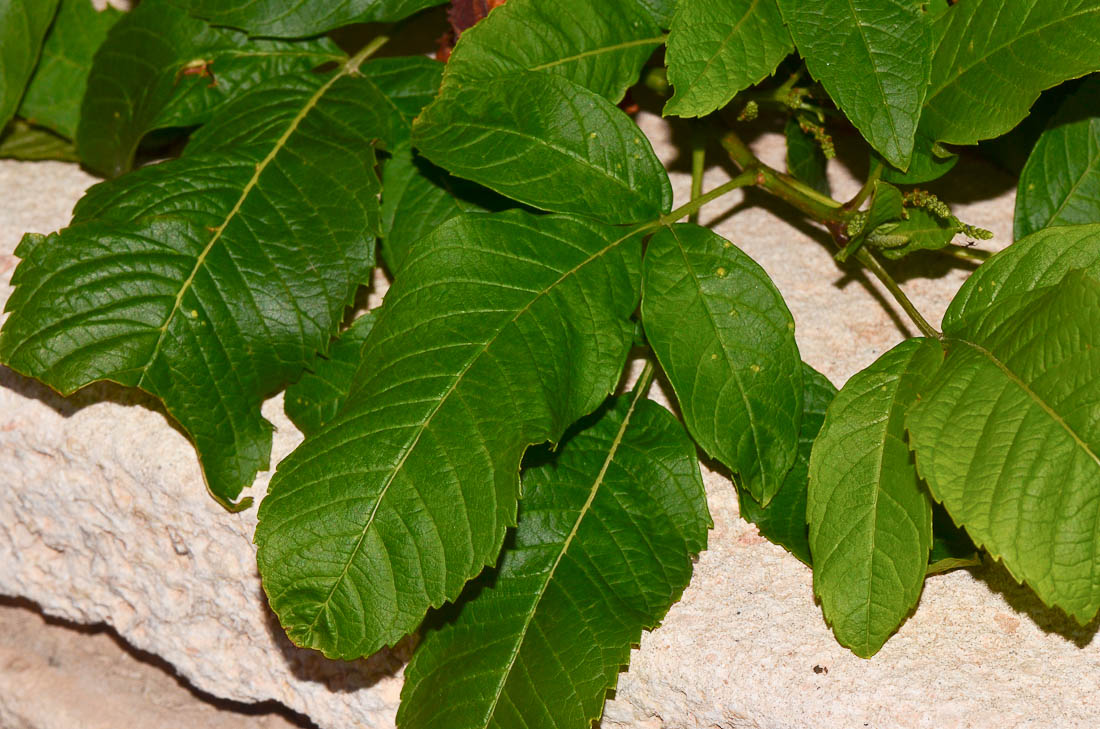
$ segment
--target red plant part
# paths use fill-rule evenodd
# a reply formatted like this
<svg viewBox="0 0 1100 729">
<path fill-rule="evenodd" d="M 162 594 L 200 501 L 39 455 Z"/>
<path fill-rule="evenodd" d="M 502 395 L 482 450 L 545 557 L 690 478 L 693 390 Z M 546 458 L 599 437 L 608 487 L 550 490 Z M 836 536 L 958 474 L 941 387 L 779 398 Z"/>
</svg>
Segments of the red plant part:
<svg viewBox="0 0 1100 729">
<path fill-rule="evenodd" d="M 504 4 L 507 0 L 452 0 L 451 6 L 448 10 L 448 16 L 452 30 L 438 40 L 439 47 L 436 54 L 436 59 L 445 62 L 448 58 L 462 32 L 471 27 L 488 15 L 491 10 Z"/>
</svg>

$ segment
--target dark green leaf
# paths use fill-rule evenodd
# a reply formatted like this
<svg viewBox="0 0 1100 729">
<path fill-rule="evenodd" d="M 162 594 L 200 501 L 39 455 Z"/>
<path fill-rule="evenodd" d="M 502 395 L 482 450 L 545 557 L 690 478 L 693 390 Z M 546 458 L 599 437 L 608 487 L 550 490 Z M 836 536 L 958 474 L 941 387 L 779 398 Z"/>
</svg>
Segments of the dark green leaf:
<svg viewBox="0 0 1100 729">
<path fill-rule="evenodd" d="M 802 131 L 800 124 L 793 115 L 786 123 L 785 134 L 787 145 L 786 161 L 788 172 L 797 179 L 822 194 L 829 195 L 829 184 L 826 173 L 827 160 L 819 144 L 808 134 Z"/>
<path fill-rule="evenodd" d="M 421 113 L 414 126 L 414 144 L 427 158 L 456 175 L 470 179 L 514 199 L 544 210 L 585 214 L 617 224 L 651 220 L 670 210 L 672 197 L 670 181 L 646 137 L 626 114 L 597 94 L 562 77 L 542 73 L 524 72 L 498 78 L 488 86 L 445 83 L 440 98 Z"/>
<path fill-rule="evenodd" d="M 690 117 L 704 116 L 728 104 L 734 95 L 772 74 L 779 63 L 795 49 L 775 0 L 681 0 L 673 18 L 666 55 L 668 78 L 675 92 L 663 109 L 663 114 Z"/>
<path fill-rule="evenodd" d="M 921 387 L 943 361 L 943 349 L 936 339 L 911 339 L 900 344 L 846 382 L 829 408 L 811 455 L 809 470 L 808 516 L 814 571 L 814 592 L 821 600 L 823 612 L 839 642 L 861 657 L 873 656 L 904 620 L 920 598 L 932 540 L 931 500 L 921 485 L 905 439 L 904 413 L 917 399 Z"/>
<path fill-rule="evenodd" d="M 952 334 L 964 330 L 963 320 L 980 313 L 999 300 L 1024 294 L 1035 289 L 1056 284 L 1072 269 L 1085 269 L 1100 278 L 1100 224 L 1064 226 L 1041 230 L 1018 241 L 982 264 L 963 285 L 950 304 L 943 318 L 943 331 Z"/>
<path fill-rule="evenodd" d="M 940 574 L 956 569 L 980 566 L 981 558 L 977 548 L 964 530 L 956 525 L 941 504 L 933 503 L 933 538 L 926 575 Z"/>
<path fill-rule="evenodd" d="M 642 7 L 658 26 L 662 28 L 668 28 L 671 24 L 675 9 L 676 4 L 676 0 L 637 0 L 638 4 Z"/>
<path fill-rule="evenodd" d="M 176 0 L 189 8 L 191 13 L 216 25 L 228 26 L 245 31 L 254 37 L 299 38 L 318 35 L 353 23 L 376 22 L 395 22 L 423 9 L 443 4 L 445 0 L 182 0 Z"/>
<path fill-rule="evenodd" d="M 413 152 L 407 144 L 396 149 L 383 168 L 382 224 L 383 228 L 382 254 L 389 271 L 396 276 L 410 253 L 411 245 L 442 223 L 464 212 L 479 212 L 498 211 L 515 205 L 510 201 L 479 185 L 453 176 Z"/>
<path fill-rule="evenodd" d="M 1100 5 L 1094 0 L 1015 0 L 1009 3 L 998 0 L 970 0 L 957 4 L 935 20 L 936 51 L 933 60 L 931 83 L 920 122 L 921 133 L 935 141 L 958 144 L 969 144 L 1004 134 L 1021 121 L 1042 90 L 1100 68 Z"/>
<path fill-rule="evenodd" d="M 825 0 L 809 3 L 798 0 L 778 0 L 783 16 L 811 74 L 821 82 L 830 96 L 872 146 L 890 163 L 902 170 L 909 167 L 918 122 L 929 82 L 933 45 L 930 21 L 918 4 L 909 0 Z"/>
<path fill-rule="evenodd" d="M 57 160 L 71 162 L 79 161 L 74 145 L 69 141 L 47 130 L 38 128 L 18 120 L 11 123 L 0 135 L 0 158 L 7 158 L 25 160 Z"/>
<path fill-rule="evenodd" d="M 13 275 L 15 290 L 6 306 L 11 313 L 0 337 L 0 359 L 18 371 L 35 376 L 64 394 L 101 378 L 141 388 L 159 397 L 196 444 L 210 492 L 223 503 L 234 499 L 269 462 L 271 426 L 259 414 L 262 400 L 299 376 L 315 352 L 327 346 L 359 284 L 367 280 L 379 217 L 371 128 L 378 103 L 370 83 L 346 70 L 327 79 L 314 74 L 284 77 L 240 97 L 197 134 L 181 159 L 147 167 L 117 180 L 93 187 L 77 206 L 71 227 L 49 237 L 28 236 L 15 253 L 23 260 Z"/>
<path fill-rule="evenodd" d="M 703 449 L 740 475 L 743 484 L 760 504 L 767 505 L 796 458 L 802 405 L 802 366 L 794 336 L 794 321 L 781 296 L 762 268 L 731 243 L 705 228 L 687 223 L 661 229 L 649 242 L 644 265 L 642 319 L 651 346 L 674 389 L 688 430 Z"/>
<path fill-rule="evenodd" d="M 272 607 L 294 642 L 346 659 L 370 654 L 415 629 L 428 608 L 456 598 L 465 582 L 497 559 L 506 528 L 515 523 L 520 459 L 529 444 L 558 440 L 569 425 L 599 406 L 616 384 L 634 331 L 629 318 L 638 301 L 641 234 L 569 216 L 535 216 L 519 211 L 453 217 L 419 242 L 390 290 L 368 340 L 355 386 L 337 418 L 282 462 L 261 505 L 257 533 L 260 572 Z"/>
<path fill-rule="evenodd" d="M 390 100 L 409 129 L 415 116 L 434 99 L 438 92 L 445 64 L 422 56 L 400 57 L 375 58 L 367 61 L 360 67 L 361 74 L 370 78 L 386 98 Z M 398 140 L 386 140 L 392 147 Z"/>
<path fill-rule="evenodd" d="M 1064 103 L 1036 144 L 1020 177 L 1016 199 L 1014 237 L 1020 238 L 1047 226 L 1100 222 L 1100 78 L 1093 77 Z"/>
<path fill-rule="evenodd" d="M 627 88 L 636 82 L 642 66 L 664 39 L 660 29 L 636 0 L 556 0 L 550 4 L 543 0 L 509 0 L 463 34 L 447 64 L 446 84 L 470 83 L 484 88 L 492 79 L 522 71 L 539 71 L 564 77 L 616 103 L 622 98 Z"/>
<path fill-rule="evenodd" d="M 18 107 L 39 57 L 44 38 L 57 9 L 58 0 L 0 0 L 0 130 L 4 129 Z"/>
<path fill-rule="evenodd" d="M 977 544 L 1003 563 L 1015 578 L 1028 583 L 1046 604 L 1059 606 L 1084 625 L 1100 610 L 1100 522 L 1096 506 L 1100 493 L 1100 283 L 1084 271 L 1071 271 L 1058 284 L 1003 298 L 966 320 L 946 343 L 949 353 L 943 366 L 926 387 L 906 420 L 918 468 L 933 494 Z"/>
<path fill-rule="evenodd" d="M 97 12 L 89 0 L 61 0 L 57 15 L 43 45 L 41 57 L 18 111 L 19 116 L 39 126 L 45 127 L 69 139 L 75 139 L 84 92 L 94 54 L 122 13 L 112 8 Z"/>
<path fill-rule="evenodd" d="M 952 169 L 958 161 L 958 156 L 940 147 L 918 132 L 915 140 L 912 157 L 908 169 L 903 173 L 873 151 L 871 156 L 884 165 L 881 179 L 894 184 L 905 185 L 923 184 L 940 178 Z"/>
<path fill-rule="evenodd" d="M 287 388 L 284 399 L 284 410 L 291 420 L 307 437 L 319 431 L 332 420 L 346 399 L 362 360 L 363 345 L 376 320 L 374 312 L 367 312 L 355 320 L 331 345 L 327 355 L 319 354 L 306 366 L 307 370 L 301 380 Z"/>
<path fill-rule="evenodd" d="M 890 259 L 899 259 L 918 250 L 936 250 L 947 246 L 961 229 L 956 223 L 942 218 L 921 208 L 911 208 L 906 210 L 909 218 L 880 226 L 871 237 L 869 244 L 876 246 L 883 257 Z"/>
<path fill-rule="evenodd" d="M 782 546 L 807 565 L 811 564 L 807 517 L 807 494 L 809 461 L 812 448 L 824 418 L 826 410 L 838 391 L 826 378 L 811 367 L 803 362 L 803 407 L 796 460 L 784 478 L 782 484 L 766 508 L 761 506 L 744 488 L 738 485 L 738 493 L 741 517 L 756 525 L 761 535 L 773 542 Z"/>
<path fill-rule="evenodd" d="M 130 169 L 137 146 L 147 133 L 158 128 L 194 126 L 206 122 L 218 107 L 268 77 L 308 70 L 328 62 L 345 60 L 338 47 L 326 40 L 292 43 L 272 41 L 248 41 L 237 32 L 212 29 L 164 0 L 146 0 L 116 23 L 96 54 L 87 87 L 76 138 L 78 149 L 87 166 L 112 178 Z"/>
<path fill-rule="evenodd" d="M 524 495 L 514 540 L 499 565 L 470 586 L 457 618 L 427 633 L 408 668 L 397 723 L 404 729 L 485 729 L 586 729 L 600 716 L 607 690 L 613 688 L 644 628 L 653 629 L 686 587 L 692 572 L 691 556 L 704 548 L 710 521 L 694 446 L 681 426 L 666 409 L 636 395 L 634 400 L 617 397 L 565 442 L 553 459 L 524 473 Z"/>
</svg>

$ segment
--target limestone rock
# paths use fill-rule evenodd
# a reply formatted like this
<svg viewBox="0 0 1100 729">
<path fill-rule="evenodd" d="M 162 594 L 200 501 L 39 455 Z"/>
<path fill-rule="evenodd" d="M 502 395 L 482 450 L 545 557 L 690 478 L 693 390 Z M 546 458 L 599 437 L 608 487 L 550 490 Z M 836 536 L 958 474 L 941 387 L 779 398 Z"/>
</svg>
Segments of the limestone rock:
<svg viewBox="0 0 1100 729">
<path fill-rule="evenodd" d="M 32 599 L 49 614 L 82 623 L 109 623 L 132 645 L 162 657 L 202 691 L 243 702 L 277 700 L 324 727 L 391 727 L 401 682 L 402 651 L 351 663 L 333 662 L 290 645 L 266 608 L 254 562 L 255 510 L 229 515 L 205 493 L 194 450 L 149 397 L 100 384 L 64 400 L 40 385 L 0 367 L 0 592 Z M 738 518 L 731 485 L 721 473 L 707 472 L 707 487 L 716 526 L 689 588 L 658 631 L 645 636 L 606 711 L 603 727 L 1012 727 L 1038 723 L 1066 727 L 1100 725 L 1100 649 L 1092 639 L 1097 625 L 1078 630 L 994 567 L 975 575 L 959 572 L 929 579 L 919 609 L 875 659 L 862 661 L 835 643 L 813 600 L 809 571 Z M 877 284 L 836 265 L 814 226 L 780 219 L 787 211 L 750 191 L 749 202 L 766 208 L 717 205 L 718 229 L 766 267 L 794 311 L 802 356 L 838 384 L 912 331 Z M 46 232 L 62 227 L 79 192 L 94 180 L 72 165 L 1 162 L 0 177 L 5 213 L 0 219 L 0 303 L 7 298 L 15 244 L 23 230 Z M 963 162 L 965 186 L 941 192 L 967 222 L 992 229 L 1001 245 L 1011 240 L 1012 182 L 980 164 Z M 903 283 L 918 306 L 936 320 L 966 273 L 928 255 L 896 270 L 912 276 Z M 300 440 L 275 398 L 263 410 L 276 427 L 274 463 Z M 642 124 L 665 160 L 677 157 L 666 123 L 643 115 Z M 755 145 L 766 161 L 782 166 L 782 138 L 766 134 Z M 854 193 L 856 176 L 835 164 L 833 184 L 838 198 Z M 674 187 L 681 202 L 690 186 L 686 174 L 674 173 Z M 707 188 L 727 178 L 717 167 L 707 175 Z M 251 490 L 259 498 L 268 484 L 265 473 Z"/>
</svg>

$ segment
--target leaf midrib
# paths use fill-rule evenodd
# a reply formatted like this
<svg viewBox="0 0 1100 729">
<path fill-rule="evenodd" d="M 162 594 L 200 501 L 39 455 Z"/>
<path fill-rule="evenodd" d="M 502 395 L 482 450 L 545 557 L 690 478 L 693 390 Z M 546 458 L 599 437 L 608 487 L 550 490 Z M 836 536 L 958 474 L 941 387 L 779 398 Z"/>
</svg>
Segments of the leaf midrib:
<svg viewBox="0 0 1100 729">
<path fill-rule="evenodd" d="M 544 70 L 587 58 L 644 45 L 658 45 L 665 42 L 667 35 L 663 34 L 659 36 L 620 42 L 615 44 L 592 49 L 534 66 L 526 70 L 535 72 Z"/>
</svg>

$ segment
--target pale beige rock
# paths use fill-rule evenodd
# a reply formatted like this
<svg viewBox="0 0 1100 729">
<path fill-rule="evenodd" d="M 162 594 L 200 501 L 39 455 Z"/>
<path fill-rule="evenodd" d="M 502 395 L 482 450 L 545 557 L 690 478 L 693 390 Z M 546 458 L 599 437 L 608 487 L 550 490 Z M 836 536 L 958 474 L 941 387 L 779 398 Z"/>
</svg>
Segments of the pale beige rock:
<svg viewBox="0 0 1100 729">
<path fill-rule="evenodd" d="M 349 665 L 331 663 L 288 646 L 265 610 L 254 565 L 254 511 L 229 516 L 203 492 L 194 452 L 149 401 L 101 386 L 66 402 L 28 381 L 0 368 L 0 591 L 34 599 L 49 613 L 83 623 L 108 622 L 131 644 L 162 656 L 203 691 L 242 701 L 275 699 L 312 717 L 321 727 L 391 726 L 400 683 L 400 661 L 388 655 Z M 812 599 L 810 571 L 738 519 L 730 482 L 720 474 L 706 473 L 715 529 L 692 584 L 658 631 L 645 636 L 606 711 L 603 727 L 1090 727 L 1100 725 L 1100 650 L 1092 639 L 1095 628 L 1073 629 L 994 567 L 976 576 L 957 572 L 929 580 L 919 609 L 873 661 L 860 660 L 836 644 Z M 839 384 L 912 331 L 879 286 L 836 266 L 815 227 L 785 222 L 767 209 L 740 209 L 738 193 L 703 216 L 768 269 L 793 310 L 803 357 Z M 9 253 L 23 230 L 48 231 L 63 225 L 71 204 L 91 179 L 67 165 L 0 163 L 5 215 L 0 215 L 0 301 L 14 260 Z M 967 222 L 993 229 L 1000 245 L 1010 240 L 1013 198 L 1009 179 L 974 163 L 948 198 Z M 912 274 L 903 286 L 935 322 L 966 273 L 928 256 L 896 270 Z M 273 400 L 264 412 L 277 426 L 275 460 L 299 440 Z M 663 121 L 644 116 L 641 123 L 666 159 L 677 156 Z M 773 135 L 759 139 L 758 153 L 781 167 L 782 143 Z M 841 165 L 834 165 L 834 191 L 841 199 L 858 186 Z M 679 200 L 687 196 L 688 180 L 682 172 L 673 175 Z M 708 188 L 729 176 L 717 167 L 707 173 Z M 268 479 L 263 475 L 252 491 L 262 495 Z"/>
</svg>

